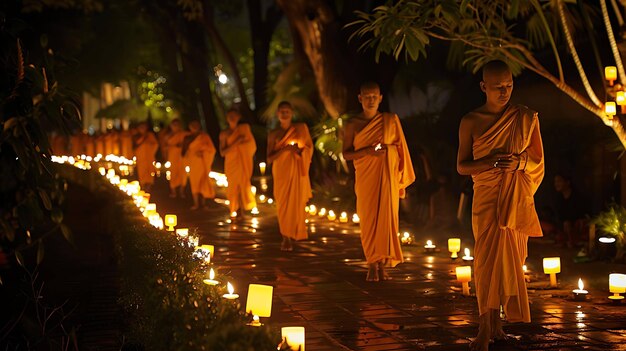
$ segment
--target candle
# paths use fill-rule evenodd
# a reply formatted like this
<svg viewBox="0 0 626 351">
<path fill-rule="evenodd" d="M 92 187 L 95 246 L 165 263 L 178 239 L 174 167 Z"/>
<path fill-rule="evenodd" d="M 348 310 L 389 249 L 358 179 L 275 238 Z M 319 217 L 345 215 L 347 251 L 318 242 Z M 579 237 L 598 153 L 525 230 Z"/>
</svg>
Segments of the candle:
<svg viewBox="0 0 626 351">
<path fill-rule="evenodd" d="M 412 242 L 412 238 L 409 232 L 404 232 L 401 238 L 401 243 L 406 245 L 410 245 Z"/>
<path fill-rule="evenodd" d="M 250 284 L 249 286 L 246 304 L 246 313 L 251 313 L 254 317 L 253 322 L 249 325 L 257 326 L 261 325 L 259 317 L 271 317 L 273 286 L 258 284 Z"/>
<path fill-rule="evenodd" d="M 615 295 L 610 296 L 609 299 L 616 301 L 624 299 L 625 298 L 619 294 L 626 293 L 626 274 L 613 273 L 609 275 L 609 291 Z"/>
<path fill-rule="evenodd" d="M 281 327 L 281 335 L 284 343 L 288 344 L 291 351 L 305 351 L 305 327 Z"/>
<path fill-rule="evenodd" d="M 530 275 L 528 270 L 527 265 L 523 265 L 523 271 L 525 280 L 528 284 L 530 281 Z"/>
<path fill-rule="evenodd" d="M 560 258 L 558 257 L 543 258 L 543 266 L 545 274 L 550 274 L 550 287 L 557 287 L 557 281 L 556 274 L 561 272 Z"/>
<path fill-rule="evenodd" d="M 347 223 L 348 221 L 348 217 L 346 212 L 341 212 L 340 217 L 339 219 L 340 223 Z"/>
<path fill-rule="evenodd" d="M 236 218 L 237 217 L 237 213 L 238 212 L 234 211 L 230 213 L 230 217 L 232 218 Z"/>
<path fill-rule="evenodd" d="M 106 175 L 106 169 L 103 167 L 99 167 L 98 170 L 101 175 L 104 176 Z"/>
<path fill-rule="evenodd" d="M 609 83 L 610 86 L 613 86 L 614 81 L 617 79 L 617 68 L 614 66 L 606 66 L 605 69 L 605 79 L 610 82 Z"/>
<path fill-rule="evenodd" d="M 360 223 L 360 219 L 358 215 L 359 214 L 354 213 L 356 214 L 353 214 L 352 218 L 352 222 L 356 224 L 359 224 Z"/>
<path fill-rule="evenodd" d="M 586 290 L 584 290 L 584 286 L 583 282 L 581 278 L 579 278 L 578 283 L 578 289 L 574 289 L 573 291 L 575 300 L 578 301 L 583 301 L 585 300 L 588 293 L 588 291 Z"/>
<path fill-rule="evenodd" d="M 451 252 L 451 258 L 454 259 L 458 258 L 457 254 L 460 250 L 461 243 L 461 239 L 459 238 L 451 238 L 449 239 L 448 240 L 448 244 L 449 252 Z"/>
<path fill-rule="evenodd" d="M 228 281 L 227 286 L 228 293 L 223 295 L 224 298 L 231 300 L 237 299 L 239 296 L 239 295 L 234 293 L 234 288 L 230 282 L 229 283 Z"/>
<path fill-rule="evenodd" d="M 470 255 L 470 251 L 469 248 L 465 248 L 464 251 L 464 256 L 461 258 L 465 261 L 472 261 L 475 259 Z"/>
<path fill-rule="evenodd" d="M 265 162 L 260 162 L 259 165 L 260 172 L 262 176 L 265 174 L 266 170 L 266 166 L 267 166 Z"/>
<path fill-rule="evenodd" d="M 374 150 L 377 151 L 382 149 L 382 147 L 381 143 L 379 143 L 375 146 Z"/>
<path fill-rule="evenodd" d="M 427 242 L 425 246 L 424 247 L 426 252 L 434 252 L 434 251 L 436 247 L 432 242 L 431 240 L 427 240 Z"/>
<path fill-rule="evenodd" d="M 317 214 L 317 209 L 315 205 L 311 205 L 310 204 L 308 213 L 313 216 Z"/>
<path fill-rule="evenodd" d="M 168 231 L 174 231 L 174 228 L 177 224 L 177 216 L 175 215 L 170 214 L 166 214 L 165 219 L 165 225 L 168 226 L 167 232 Z"/>
<path fill-rule="evenodd" d="M 325 208 L 321 208 L 318 213 L 319 217 L 323 217 L 326 216 L 326 210 Z"/>
<path fill-rule="evenodd" d="M 267 204 L 273 204 L 274 200 L 272 198 L 268 198 L 267 202 L 269 203 Z"/>
<path fill-rule="evenodd" d="M 180 229 L 176 229 L 175 231 L 178 236 L 182 238 L 186 238 L 187 237 L 189 232 L 188 228 L 178 228 Z"/>
<path fill-rule="evenodd" d="M 462 283 L 463 291 L 463 295 L 468 296 L 470 295 L 469 288 L 469 283 L 471 280 L 471 266 L 458 266 L 460 267 L 456 267 L 456 274 L 457 280 L 461 282 Z"/>
<path fill-rule="evenodd" d="M 156 204 L 154 203 L 149 203 L 145 206 L 144 215 L 144 216 L 148 217 L 153 214 L 156 213 Z"/>
<path fill-rule="evenodd" d="M 209 279 L 204 279 L 203 282 L 208 285 L 214 286 L 220 283 L 216 280 L 215 279 L 215 273 L 213 269 L 214 268 L 211 268 L 209 274 Z"/>
<path fill-rule="evenodd" d="M 257 207 L 254 207 L 253 209 L 252 207 L 251 214 L 256 215 L 258 215 L 260 213 Z"/>
<path fill-rule="evenodd" d="M 261 203 L 265 203 L 266 201 L 266 196 L 262 194 L 259 196 L 259 200 Z"/>
<path fill-rule="evenodd" d="M 336 216 L 333 210 L 330 210 L 328 213 L 328 217 L 327 215 L 328 220 L 333 221 L 335 221 L 336 217 Z"/>
</svg>

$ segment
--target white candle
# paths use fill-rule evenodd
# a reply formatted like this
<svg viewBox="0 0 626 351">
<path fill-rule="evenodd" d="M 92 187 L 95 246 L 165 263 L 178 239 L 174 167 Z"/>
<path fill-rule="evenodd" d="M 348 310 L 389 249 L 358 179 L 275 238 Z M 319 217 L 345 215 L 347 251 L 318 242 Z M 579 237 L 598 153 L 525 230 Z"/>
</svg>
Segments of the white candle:
<svg viewBox="0 0 626 351">
<path fill-rule="evenodd" d="M 228 294 L 224 294 L 223 297 L 227 299 L 232 300 L 236 299 L 240 296 L 239 295 L 234 293 L 234 288 L 230 282 L 228 282 L 227 285 Z"/>
<path fill-rule="evenodd" d="M 209 279 L 204 279 L 203 281 L 205 284 L 213 286 L 219 284 L 219 282 L 214 279 L 215 277 L 215 273 L 212 267 L 210 270 L 209 277 Z"/>
</svg>

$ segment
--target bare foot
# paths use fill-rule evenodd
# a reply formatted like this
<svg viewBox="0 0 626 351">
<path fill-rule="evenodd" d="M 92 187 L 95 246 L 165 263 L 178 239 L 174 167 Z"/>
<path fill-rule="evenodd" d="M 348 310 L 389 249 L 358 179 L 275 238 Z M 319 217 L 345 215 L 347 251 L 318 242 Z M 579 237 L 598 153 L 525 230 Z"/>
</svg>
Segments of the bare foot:
<svg viewBox="0 0 626 351">
<path fill-rule="evenodd" d="M 502 322 L 499 311 L 495 310 L 493 312 L 492 310 L 491 323 L 491 338 L 496 341 L 503 341 L 507 339 L 507 334 L 503 331 Z"/>
<path fill-rule="evenodd" d="M 291 240 L 291 238 L 284 236 L 283 235 L 283 240 L 281 244 L 281 250 L 284 251 L 293 251 L 293 246 Z"/>
<path fill-rule="evenodd" d="M 378 273 L 379 279 L 383 281 L 392 280 L 392 277 L 386 272 L 385 267 L 384 261 L 380 261 L 378 264 Z"/>
<path fill-rule="evenodd" d="M 369 264 L 368 275 L 367 273 L 366 281 L 376 282 L 379 281 L 379 277 L 378 264 L 376 263 L 372 263 L 374 264 Z"/>
<path fill-rule="evenodd" d="M 492 313 L 488 312 L 481 315 L 479 321 L 479 330 L 478 334 L 470 344 L 470 350 L 475 351 L 488 351 L 490 341 L 491 331 L 491 321 Z"/>
</svg>

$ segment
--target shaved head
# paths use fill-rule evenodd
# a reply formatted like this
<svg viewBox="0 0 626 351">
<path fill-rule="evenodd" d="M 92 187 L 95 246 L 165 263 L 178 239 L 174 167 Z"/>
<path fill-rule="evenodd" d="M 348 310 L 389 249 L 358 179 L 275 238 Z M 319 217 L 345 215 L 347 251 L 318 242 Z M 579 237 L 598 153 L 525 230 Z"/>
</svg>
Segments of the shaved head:
<svg viewBox="0 0 626 351">
<path fill-rule="evenodd" d="M 482 77 L 485 82 L 487 76 L 488 77 L 495 75 L 499 75 L 504 73 L 511 72 L 509 67 L 504 61 L 498 60 L 494 60 L 485 64 L 482 68 Z"/>
<path fill-rule="evenodd" d="M 376 90 L 380 91 L 380 87 L 379 87 L 378 83 L 371 81 L 366 81 L 368 82 L 363 82 L 360 86 L 360 93 L 362 93 L 367 90 Z"/>
</svg>

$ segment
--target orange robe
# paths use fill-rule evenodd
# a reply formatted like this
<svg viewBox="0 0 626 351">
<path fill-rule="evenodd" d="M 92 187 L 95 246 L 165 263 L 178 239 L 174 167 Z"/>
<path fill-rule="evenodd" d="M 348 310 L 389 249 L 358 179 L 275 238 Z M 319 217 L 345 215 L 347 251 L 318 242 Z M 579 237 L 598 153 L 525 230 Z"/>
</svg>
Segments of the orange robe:
<svg viewBox="0 0 626 351">
<path fill-rule="evenodd" d="M 95 153 L 98 154 L 105 156 L 104 135 L 101 134 L 96 136 L 95 137 L 94 139 Z"/>
<path fill-rule="evenodd" d="M 82 133 L 77 133 L 79 134 L 73 134 L 70 138 L 70 154 L 73 155 L 83 155 L 84 153 L 84 148 L 82 142 Z"/>
<path fill-rule="evenodd" d="M 155 171 L 154 167 L 155 155 L 158 148 L 158 143 L 155 135 L 151 132 L 147 132 L 139 141 L 135 147 L 136 163 L 136 167 L 135 167 L 138 179 L 141 186 L 149 185 L 154 183 L 153 175 L 151 174 Z"/>
<path fill-rule="evenodd" d="M 272 171 L 274 183 L 274 195 L 276 203 L 279 227 L 282 235 L 297 240 L 307 239 L 308 235 L 305 221 L 306 217 L 304 209 L 307 202 L 312 196 L 309 174 L 309 169 L 313 152 L 313 144 L 306 124 L 296 123 L 288 129 L 282 139 L 276 142 L 274 149 L 278 150 L 291 143 L 296 142 L 299 148 L 304 149 L 300 155 L 290 152 L 283 152 L 273 163 Z"/>
<path fill-rule="evenodd" d="M 474 196 L 472 212 L 472 223 L 475 241 L 475 250 L 474 273 L 480 315 L 492 309 L 499 310 L 501 304 L 509 322 L 530 322 L 530 312 L 523 267 L 527 254 L 527 242 L 529 236 L 542 237 L 540 224 L 535 210 L 533 197 L 543 178 L 544 172 L 543 150 L 537 113 L 523 106 L 513 105 L 508 107 L 498 121 L 481 136 L 473 142 L 473 158 L 478 159 L 495 152 L 508 152 L 522 155 L 518 171 L 505 171 L 494 168 L 472 176 L 474 183 Z"/>
<path fill-rule="evenodd" d="M 187 183 L 187 174 L 185 170 L 185 163 L 183 162 L 182 147 L 185 138 L 189 133 L 185 131 L 181 131 L 169 135 L 165 143 L 167 151 L 167 159 L 170 163 L 170 179 L 169 184 L 171 189 L 175 189 L 178 187 L 184 187 Z"/>
<path fill-rule="evenodd" d="M 215 193 L 214 188 L 210 181 L 209 175 L 216 151 L 213 143 L 210 137 L 207 133 L 201 132 L 189 145 L 184 156 L 184 163 L 190 167 L 189 178 L 192 194 L 200 194 L 205 198 L 215 198 Z"/>
<path fill-rule="evenodd" d="M 94 141 L 94 137 L 87 134 L 83 134 L 82 137 L 82 142 L 84 146 L 85 151 L 84 149 L 86 155 L 91 156 L 96 156 L 95 151 Z"/>
<path fill-rule="evenodd" d="M 253 171 L 253 157 L 256 150 L 256 143 L 248 124 L 239 124 L 226 140 L 227 147 L 233 144 L 239 138 L 243 136 L 244 140 L 231 148 L 225 155 L 225 172 L 228 182 L 227 197 L 230 203 L 230 211 L 232 212 L 241 209 L 250 210 L 256 207 L 256 202 L 255 197 L 251 190 L 251 178 Z"/>
<path fill-rule="evenodd" d="M 133 152 L 132 141 L 132 137 L 130 131 L 126 130 L 120 132 L 119 136 L 120 148 L 120 155 L 123 156 L 128 159 L 132 159 L 134 155 Z"/>
<path fill-rule="evenodd" d="M 357 203 L 357 213 L 360 218 L 361 239 L 364 252 L 368 265 L 385 259 L 392 267 L 403 261 L 401 246 L 397 233 L 399 232 L 399 199 L 405 197 L 405 189 L 416 179 L 403 131 L 397 114 L 383 113 L 373 118 L 364 128 L 355 135 L 353 144 L 355 150 L 375 145 L 379 143 L 387 145 L 386 156 L 367 155 L 354 161 L 355 171 L 355 188 Z"/>
</svg>

